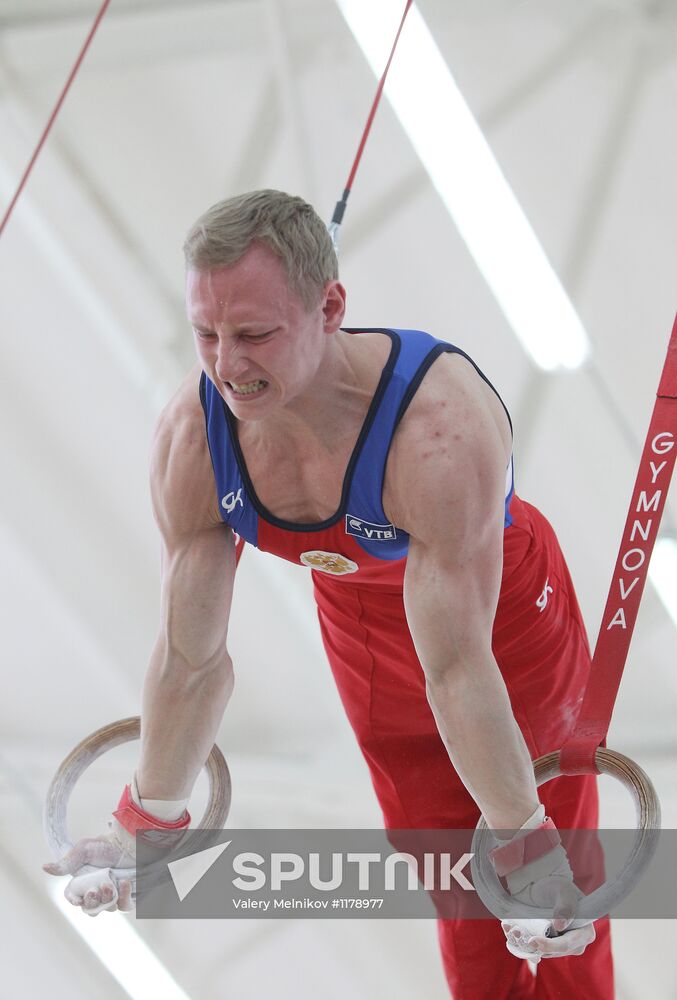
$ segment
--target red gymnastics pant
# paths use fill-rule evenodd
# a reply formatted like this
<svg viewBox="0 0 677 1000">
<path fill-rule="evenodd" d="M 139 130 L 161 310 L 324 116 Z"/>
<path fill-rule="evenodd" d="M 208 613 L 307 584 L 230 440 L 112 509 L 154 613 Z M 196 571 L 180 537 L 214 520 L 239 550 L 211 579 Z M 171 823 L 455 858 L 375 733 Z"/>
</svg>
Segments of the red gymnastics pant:
<svg viewBox="0 0 677 1000">
<path fill-rule="evenodd" d="M 427 703 L 424 675 L 413 646 L 404 611 L 401 586 L 361 587 L 314 572 L 315 592 L 323 640 L 340 696 L 369 768 L 387 829 L 473 829 L 480 812 L 454 770 Z M 590 666 L 590 655 L 581 614 L 565 561 L 551 525 L 534 507 L 515 497 L 510 507 L 514 522 L 505 532 L 503 581 L 493 632 L 493 650 L 507 687 L 514 714 L 533 758 L 560 748 L 575 720 Z M 438 919 L 438 932 L 446 977 L 454 1000 L 569 1000 L 576 995 L 591 1000 L 614 1000 L 609 919 L 595 921 L 596 939 L 581 956 L 541 960 L 534 978 L 526 962 L 508 953 L 498 919 Z M 538 790 L 547 812 L 560 829 L 595 828 L 599 818 L 595 775 L 557 777 Z"/>
</svg>

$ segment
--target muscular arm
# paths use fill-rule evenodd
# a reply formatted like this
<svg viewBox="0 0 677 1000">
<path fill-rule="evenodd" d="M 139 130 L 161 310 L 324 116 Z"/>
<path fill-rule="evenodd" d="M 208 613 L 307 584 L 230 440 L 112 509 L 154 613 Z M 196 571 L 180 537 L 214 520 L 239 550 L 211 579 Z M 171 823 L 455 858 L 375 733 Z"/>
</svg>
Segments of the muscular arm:
<svg viewBox="0 0 677 1000">
<path fill-rule="evenodd" d="M 496 417 L 475 374 L 457 363 L 434 375 L 443 393 L 432 393 L 431 403 L 402 430 L 392 478 L 393 513 L 411 538 L 404 585 L 405 607 L 411 634 L 425 673 L 428 698 L 439 729 L 453 765 L 492 829 L 518 829 L 537 808 L 538 799 L 529 752 L 513 715 L 504 681 L 492 652 L 492 631 L 502 576 L 506 447 Z"/>
<path fill-rule="evenodd" d="M 227 649 L 227 631 L 235 566 L 233 533 L 220 520 L 202 413 L 197 395 L 197 373 L 193 371 L 160 419 L 153 446 L 151 462 L 151 488 L 154 512 L 162 537 L 162 585 L 161 626 L 144 683 L 142 706 L 141 758 L 136 776 L 142 798 L 175 800 L 187 797 L 210 750 L 233 687 L 233 668 Z"/>
</svg>

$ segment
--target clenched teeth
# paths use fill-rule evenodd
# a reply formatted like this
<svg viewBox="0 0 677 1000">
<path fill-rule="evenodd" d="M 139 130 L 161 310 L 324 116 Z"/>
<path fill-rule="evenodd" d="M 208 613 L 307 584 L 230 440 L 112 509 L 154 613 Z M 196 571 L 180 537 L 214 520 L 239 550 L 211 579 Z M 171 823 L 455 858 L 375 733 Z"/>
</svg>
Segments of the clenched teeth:
<svg viewBox="0 0 677 1000">
<path fill-rule="evenodd" d="M 238 384 L 230 382 L 228 384 L 235 393 L 240 394 L 249 394 L 258 391 L 263 388 L 268 384 L 266 380 L 257 380 L 253 382 L 242 384 Z"/>
</svg>

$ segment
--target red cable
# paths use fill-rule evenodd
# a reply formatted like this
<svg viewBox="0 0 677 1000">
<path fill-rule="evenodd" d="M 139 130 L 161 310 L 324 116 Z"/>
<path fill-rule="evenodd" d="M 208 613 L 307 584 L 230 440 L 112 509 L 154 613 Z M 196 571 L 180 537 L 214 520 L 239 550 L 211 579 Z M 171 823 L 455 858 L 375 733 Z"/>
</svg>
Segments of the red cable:
<svg viewBox="0 0 677 1000">
<path fill-rule="evenodd" d="M 362 136 L 352 168 L 349 175 L 342 197 L 336 204 L 330 230 L 334 228 L 337 233 L 343 218 L 347 202 L 370 131 L 377 110 L 379 105 L 387 76 L 405 21 L 413 0 L 407 0 L 403 15 L 384 71 L 378 85 L 376 93 Z"/>
<path fill-rule="evenodd" d="M 31 172 L 63 103 L 72 83 L 75 78 L 102 19 L 110 3 L 110 0 L 104 0 L 75 63 L 71 71 L 34 152 L 27 166 L 17 189 L 8 207 L 0 224 L 0 237 L 26 184 Z"/>
<path fill-rule="evenodd" d="M 380 80 L 376 93 L 365 127 L 351 171 L 346 184 L 346 189 L 350 190 L 352 186 L 371 128 L 382 94 L 389 69 L 405 22 L 409 10 L 414 0 L 407 0 L 406 6 L 383 74 Z"/>
</svg>

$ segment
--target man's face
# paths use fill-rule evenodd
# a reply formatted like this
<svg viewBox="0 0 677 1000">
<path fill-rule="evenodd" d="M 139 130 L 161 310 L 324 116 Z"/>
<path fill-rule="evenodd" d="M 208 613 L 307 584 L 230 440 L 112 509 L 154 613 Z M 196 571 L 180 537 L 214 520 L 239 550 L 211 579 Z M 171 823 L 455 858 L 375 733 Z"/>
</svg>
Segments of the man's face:
<svg viewBox="0 0 677 1000">
<path fill-rule="evenodd" d="M 194 331 L 197 353 L 203 368 L 237 418 L 259 420 L 281 405 L 286 405 L 307 389 L 319 367 L 327 344 L 327 334 L 337 330 L 343 315 L 343 291 L 338 282 L 330 282 L 318 306 L 308 309 L 298 295 L 289 288 L 284 265 L 266 246 L 255 245 L 234 265 L 206 271 L 189 270 L 187 277 L 187 312 Z"/>
</svg>

